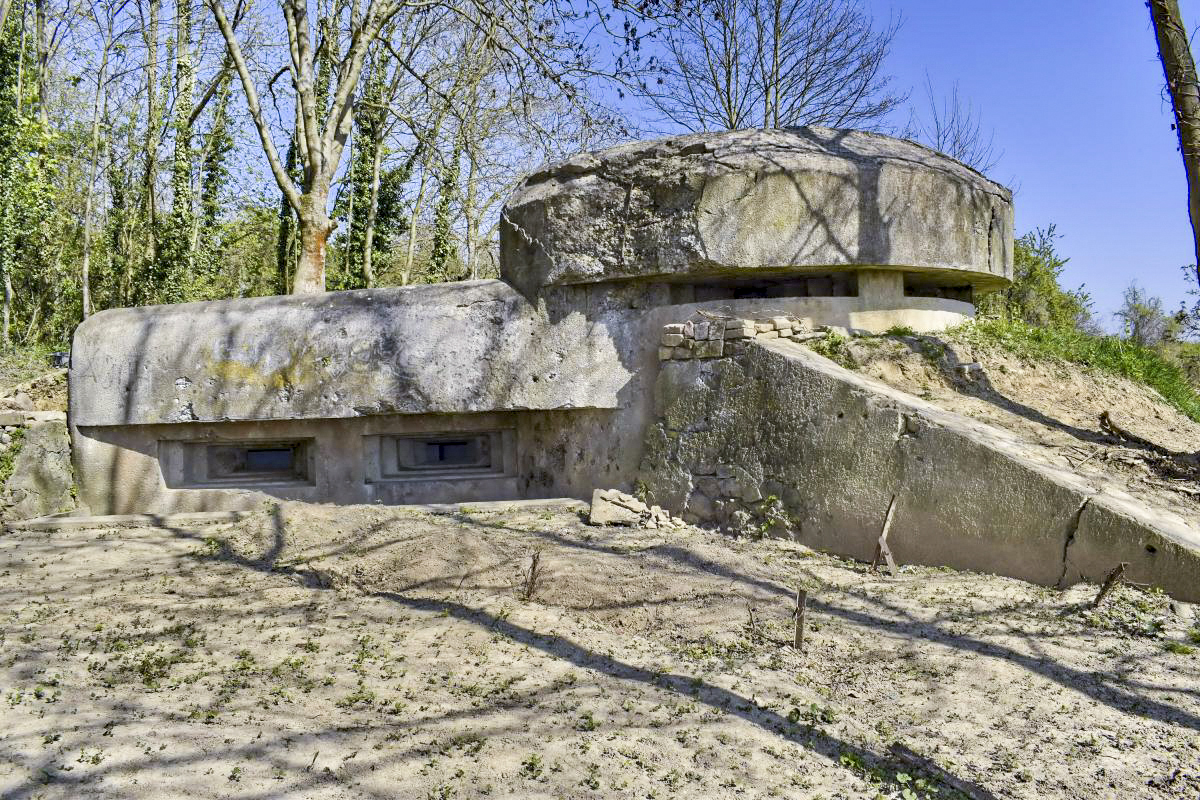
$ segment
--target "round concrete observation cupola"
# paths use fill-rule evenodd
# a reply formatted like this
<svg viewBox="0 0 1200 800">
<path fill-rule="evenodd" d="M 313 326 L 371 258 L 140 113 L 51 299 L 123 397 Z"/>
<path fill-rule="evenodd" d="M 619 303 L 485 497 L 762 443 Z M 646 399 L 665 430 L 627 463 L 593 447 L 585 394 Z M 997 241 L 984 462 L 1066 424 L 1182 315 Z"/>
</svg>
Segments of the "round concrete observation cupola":
<svg viewBox="0 0 1200 800">
<path fill-rule="evenodd" d="M 781 130 L 753 130 L 691 135 L 618 146 L 545 166 L 529 176 L 509 199 L 501 223 L 501 277 L 529 296 L 548 286 L 639 280 L 706 286 L 764 279 L 804 287 L 810 296 L 848 294 L 861 298 L 864 309 L 876 302 L 891 308 L 904 296 L 970 301 L 975 291 L 1001 288 L 1011 281 L 1013 215 L 1010 191 L 963 164 L 919 144 L 874 133 L 807 127 Z"/>
</svg>

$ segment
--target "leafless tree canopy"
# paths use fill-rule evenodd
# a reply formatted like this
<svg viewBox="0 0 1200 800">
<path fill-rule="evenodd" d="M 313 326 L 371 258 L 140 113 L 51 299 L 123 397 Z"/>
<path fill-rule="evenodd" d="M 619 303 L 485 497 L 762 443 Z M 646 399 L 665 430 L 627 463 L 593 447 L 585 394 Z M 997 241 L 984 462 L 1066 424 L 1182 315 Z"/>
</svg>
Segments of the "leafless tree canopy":
<svg viewBox="0 0 1200 800">
<path fill-rule="evenodd" d="M 677 28 L 663 34 L 663 56 L 642 92 L 653 108 L 668 122 L 694 131 L 821 124 L 836 127 L 874 128 L 905 97 L 892 89 L 891 78 L 882 69 L 900 22 L 896 19 L 878 28 L 860 0 L 685 0 Z"/>
<path fill-rule="evenodd" d="M 904 134 L 907 138 L 918 140 L 951 157 L 981 172 L 988 173 L 996 164 L 1000 156 L 995 149 L 993 132 L 984 128 L 980 112 L 970 101 L 961 99 L 958 84 L 954 84 L 949 93 L 938 99 L 931 81 L 926 77 L 926 109 L 924 115 L 913 111 Z"/>
</svg>

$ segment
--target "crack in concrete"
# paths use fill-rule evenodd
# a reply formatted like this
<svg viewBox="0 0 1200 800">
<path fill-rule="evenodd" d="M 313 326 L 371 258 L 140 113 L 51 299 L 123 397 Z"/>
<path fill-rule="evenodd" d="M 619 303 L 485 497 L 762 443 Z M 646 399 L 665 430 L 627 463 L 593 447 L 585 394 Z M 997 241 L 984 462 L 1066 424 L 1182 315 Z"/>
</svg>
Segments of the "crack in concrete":
<svg viewBox="0 0 1200 800">
<path fill-rule="evenodd" d="M 1083 502 L 1075 513 L 1072 520 L 1069 530 L 1064 542 L 1062 557 L 1062 569 L 1057 584 L 1058 588 L 1065 588 L 1064 584 L 1066 578 L 1068 567 L 1068 553 L 1071 546 L 1073 544 L 1081 522 L 1083 513 L 1093 498 L 1089 496 Z"/>
<path fill-rule="evenodd" d="M 995 232 L 996 220 L 996 212 L 994 204 L 990 212 L 989 224 L 987 234 L 987 258 L 986 265 L 989 270 L 993 269 L 994 246 L 993 241 Z"/>
</svg>

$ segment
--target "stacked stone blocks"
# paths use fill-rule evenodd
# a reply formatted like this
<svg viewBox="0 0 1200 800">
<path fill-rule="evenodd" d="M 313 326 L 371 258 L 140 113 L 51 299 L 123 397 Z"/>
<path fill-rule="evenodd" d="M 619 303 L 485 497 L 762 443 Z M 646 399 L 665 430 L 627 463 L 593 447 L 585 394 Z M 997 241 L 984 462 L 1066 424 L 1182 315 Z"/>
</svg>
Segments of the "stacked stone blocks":
<svg viewBox="0 0 1200 800">
<path fill-rule="evenodd" d="M 766 340 L 780 338 L 800 342 L 826 337 L 831 330 L 846 335 L 846 331 L 823 326 L 821 331 L 814 331 L 811 319 L 783 316 L 777 316 L 765 319 L 750 319 L 719 317 L 707 317 L 700 321 L 689 321 L 664 325 L 659 343 L 659 361 L 719 358 L 741 354 L 748 341 L 756 339 Z"/>
</svg>

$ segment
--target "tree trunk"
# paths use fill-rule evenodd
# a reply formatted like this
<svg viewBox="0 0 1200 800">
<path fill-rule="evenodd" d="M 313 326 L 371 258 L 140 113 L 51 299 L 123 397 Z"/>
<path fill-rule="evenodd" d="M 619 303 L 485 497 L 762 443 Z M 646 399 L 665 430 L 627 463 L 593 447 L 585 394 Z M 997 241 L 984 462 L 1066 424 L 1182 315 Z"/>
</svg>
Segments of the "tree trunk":
<svg viewBox="0 0 1200 800">
<path fill-rule="evenodd" d="M 292 294 L 317 294 L 325 292 L 325 268 L 327 241 L 334 227 L 333 223 L 326 213 L 328 198 L 328 190 L 311 192 L 302 196 L 302 212 L 298 215 L 299 223 L 300 256 L 293 281 Z"/>
<path fill-rule="evenodd" d="M 35 28 L 37 56 L 37 77 L 39 118 L 43 125 L 48 125 L 48 119 L 49 91 L 48 87 L 49 77 L 49 38 L 46 14 L 46 0 L 35 0 Z"/>
<path fill-rule="evenodd" d="M 1167 86 L 1171 95 L 1180 147 L 1188 186 L 1188 203 L 1190 220 L 1193 231 L 1196 262 L 1193 268 L 1200 281 L 1200 83 L 1189 45 L 1189 38 L 1181 16 L 1178 0 L 1150 0 L 1149 6 Z"/>
<path fill-rule="evenodd" d="M 18 49 L 16 95 L 16 115 L 18 119 L 22 116 L 23 110 L 24 86 L 24 69 L 26 50 L 26 15 L 23 1 L 20 10 L 20 36 Z"/>
<path fill-rule="evenodd" d="M 415 259 L 416 239 L 419 218 L 428 184 L 429 171 L 433 160 L 437 152 L 436 147 L 431 143 L 425 155 L 417 190 L 410 213 L 405 261 L 401 273 L 401 286 L 410 284 Z M 442 115 L 440 113 L 435 121 L 435 126 L 428 135 L 428 142 L 435 142 L 440 128 Z"/>
<path fill-rule="evenodd" d="M 187 299 L 184 288 L 189 286 L 194 278 L 195 254 L 193 246 L 194 200 L 191 137 L 191 117 L 194 106 L 195 75 L 191 47 L 191 0 L 178 0 L 176 12 L 176 61 L 174 117 L 173 126 L 175 138 L 171 177 L 172 201 L 169 272 L 165 275 L 171 299 L 176 302 Z"/>
<path fill-rule="evenodd" d="M 104 92 L 111 39 L 103 42 L 103 52 L 99 72 L 97 76 L 90 135 L 90 162 L 85 190 L 85 200 L 83 218 L 84 228 L 83 232 L 81 274 L 82 316 L 86 320 L 91 312 L 90 275 L 90 254 L 93 234 L 92 213 L 94 190 L 99 164 L 101 105 L 104 100 Z"/>
<path fill-rule="evenodd" d="M 3 302 L 3 326 L 2 337 L 5 345 L 10 344 L 11 328 L 11 313 L 13 294 L 12 284 L 10 271 L 6 269 L 4 272 L 3 289 L 4 293 Z"/>
<path fill-rule="evenodd" d="M 15 232 L 9 227 L 0 228 L 0 266 L 3 270 L 3 275 L 5 290 L 3 309 L 3 325 L 2 336 L 4 345 L 10 344 L 10 323 L 12 303 L 11 286 L 11 272 L 14 265 L 16 252 L 15 245 Z M 0 219 L 8 219 L 12 210 L 12 190 L 0 193 Z M 0 44 L 6 39 L 5 32 L 6 18 L 9 6 L 5 0 L 0 0 Z M 15 116 L 19 120 L 21 109 L 20 87 L 18 83 L 14 106 Z M 21 51 L 25 50 L 22 43 Z"/>
<path fill-rule="evenodd" d="M 367 288 L 373 288 L 375 283 L 375 276 L 373 262 L 373 246 L 375 235 L 375 224 L 377 220 L 383 149 L 381 140 L 375 140 L 371 142 L 374 149 L 373 153 L 368 212 L 364 231 L 362 271 L 365 284 Z"/>
<path fill-rule="evenodd" d="M 159 18 L 161 0 L 149 0 L 149 23 L 143 35 L 147 51 L 144 78 L 147 107 L 147 121 L 145 131 L 145 143 L 143 152 L 142 199 L 144 217 L 146 222 L 146 261 L 152 265 L 157 259 L 156 198 L 157 168 L 157 147 L 161 121 L 161 109 L 158 91 L 158 52 Z"/>
<path fill-rule="evenodd" d="M 276 182 L 299 218 L 301 255 L 293 285 L 293 293 L 324 292 L 326 242 L 334 226 L 327 213 L 330 184 L 337 173 L 345 145 L 353 128 L 355 95 L 367 53 L 380 32 L 403 6 L 399 3 L 370 1 L 363 19 L 356 18 L 358 4 L 351 5 L 351 36 L 346 54 L 337 60 L 336 81 L 328 107 L 325 98 L 318 99 L 313 72 L 314 60 L 307 4 L 290 0 L 281 4 L 291 55 L 291 79 L 295 90 L 296 140 L 304 169 L 300 187 L 284 167 L 273 141 L 271 126 L 263 113 L 254 79 L 221 0 L 205 0 L 225 41 L 227 53 L 239 75 L 251 117 Z M 330 55 L 334 43 L 328 41 Z"/>
<path fill-rule="evenodd" d="M 294 260 L 293 247 L 293 224 L 295 213 L 288 199 L 286 192 L 281 192 L 278 231 L 276 247 L 276 292 L 281 295 L 290 293 L 292 284 Z M 293 134 L 286 156 L 286 169 L 289 174 L 295 169 L 296 155 L 296 134 Z"/>
<path fill-rule="evenodd" d="M 477 176 L 478 168 L 476 159 L 473 153 L 468 155 L 470 166 L 466 183 L 467 185 L 462 209 L 466 227 L 465 243 L 466 247 L 468 275 L 471 280 L 479 279 L 478 256 L 478 238 L 479 220 L 475 205 L 477 200 Z"/>
</svg>

